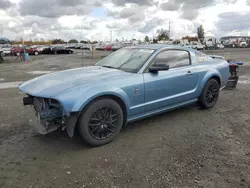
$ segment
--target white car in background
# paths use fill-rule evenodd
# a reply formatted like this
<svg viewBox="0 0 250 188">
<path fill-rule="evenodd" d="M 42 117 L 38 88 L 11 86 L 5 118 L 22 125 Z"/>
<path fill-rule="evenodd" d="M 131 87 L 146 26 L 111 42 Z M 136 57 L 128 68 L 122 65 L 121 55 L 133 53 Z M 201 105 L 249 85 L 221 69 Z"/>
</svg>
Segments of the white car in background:
<svg viewBox="0 0 250 188">
<path fill-rule="evenodd" d="M 205 46 L 202 44 L 198 42 L 194 41 L 192 43 L 191 41 L 191 46 L 192 48 L 197 50 L 201 50 L 205 49 Z"/>
<path fill-rule="evenodd" d="M 219 43 L 216 44 L 216 49 L 224 49 L 225 48 L 223 44 Z"/>
<path fill-rule="evenodd" d="M 11 55 L 11 47 L 5 47 L 1 49 L 0 49 L 2 56 L 6 56 Z"/>
<path fill-rule="evenodd" d="M 243 42 L 240 42 L 239 47 L 242 48 L 246 48 L 247 47 L 247 43 L 245 41 L 241 41 Z"/>
</svg>

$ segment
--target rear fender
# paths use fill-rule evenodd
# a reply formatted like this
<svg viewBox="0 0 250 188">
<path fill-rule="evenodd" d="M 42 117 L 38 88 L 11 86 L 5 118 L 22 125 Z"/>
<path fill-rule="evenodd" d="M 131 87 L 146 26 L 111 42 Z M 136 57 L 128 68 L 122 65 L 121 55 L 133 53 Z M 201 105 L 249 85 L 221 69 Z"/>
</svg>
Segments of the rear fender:
<svg viewBox="0 0 250 188">
<path fill-rule="evenodd" d="M 202 92 L 204 87 L 208 81 L 209 80 L 213 77 L 217 76 L 220 80 L 221 82 L 222 78 L 218 70 L 214 69 L 212 70 L 207 72 L 203 78 L 200 83 L 200 86 L 198 90 L 198 96 L 200 96 Z"/>
</svg>

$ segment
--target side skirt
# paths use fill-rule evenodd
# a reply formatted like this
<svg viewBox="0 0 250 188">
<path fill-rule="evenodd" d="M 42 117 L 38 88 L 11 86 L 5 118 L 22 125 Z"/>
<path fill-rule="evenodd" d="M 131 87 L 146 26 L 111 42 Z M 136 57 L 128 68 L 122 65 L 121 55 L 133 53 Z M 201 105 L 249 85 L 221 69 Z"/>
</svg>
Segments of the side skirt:
<svg viewBox="0 0 250 188">
<path fill-rule="evenodd" d="M 185 106 L 196 102 L 199 100 L 197 99 L 194 99 L 181 103 L 166 107 L 166 108 L 159 109 L 154 111 L 148 112 L 144 114 L 139 115 L 134 117 L 129 118 L 127 122 L 130 123 L 134 121 L 135 121 L 149 117 L 155 115 L 163 113 L 169 111 Z"/>
</svg>

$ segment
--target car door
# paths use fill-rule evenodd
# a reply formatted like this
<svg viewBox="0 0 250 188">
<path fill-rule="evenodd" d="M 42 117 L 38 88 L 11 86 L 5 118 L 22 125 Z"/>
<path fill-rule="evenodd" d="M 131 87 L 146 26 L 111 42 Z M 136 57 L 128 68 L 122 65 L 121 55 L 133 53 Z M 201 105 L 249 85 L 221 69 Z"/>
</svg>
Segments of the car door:
<svg viewBox="0 0 250 188">
<path fill-rule="evenodd" d="M 147 70 L 144 74 L 145 98 L 145 108 L 146 112 L 163 109 L 171 106 L 177 104 L 193 99 L 195 95 L 195 91 L 198 83 L 198 76 L 192 66 L 191 62 L 190 53 L 184 50 L 167 50 L 161 52 L 156 56 L 152 62 L 151 66 L 156 66 L 163 63 L 169 65 L 169 70 L 159 71 L 156 73 L 152 73 Z"/>
</svg>

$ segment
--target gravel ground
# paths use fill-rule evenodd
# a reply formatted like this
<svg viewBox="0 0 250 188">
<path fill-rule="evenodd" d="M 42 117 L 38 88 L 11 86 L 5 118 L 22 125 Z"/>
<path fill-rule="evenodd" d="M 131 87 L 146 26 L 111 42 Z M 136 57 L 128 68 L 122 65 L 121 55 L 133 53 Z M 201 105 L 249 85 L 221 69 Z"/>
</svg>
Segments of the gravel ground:
<svg viewBox="0 0 250 188">
<path fill-rule="evenodd" d="M 43 188 L 47 187 L 84 188 L 94 187 L 98 188 L 121 188 L 125 187 L 142 188 L 154 187 L 159 188 L 175 187 L 234 188 L 250 188 L 250 111 L 248 107 L 250 103 L 250 63 L 246 63 L 240 70 L 240 79 L 236 90 L 222 90 L 217 104 L 212 110 L 202 110 L 196 105 L 186 107 L 127 125 L 116 140 L 109 144 L 98 148 L 90 148 L 84 145 L 78 137 L 70 138 L 63 132 L 57 131 L 46 136 L 42 136 L 33 131 L 29 123 L 33 113 L 31 108 L 22 106 L 22 99 L 24 95 L 15 88 L 0 89 L 0 187 Z M 5 58 L 6 62 L 0 65 L 0 83 L 24 81 L 49 71 L 55 71 L 82 66 L 82 61 L 80 51 L 73 55 L 32 56 L 32 63 L 22 63 L 9 57 Z M 234 50 L 229 50 L 216 52 L 210 51 L 205 53 L 220 55 L 228 55 L 232 58 L 246 62 L 250 62 L 249 50 L 241 49 Z M 89 58 L 86 51 L 83 61 L 84 66 L 93 64 L 98 60 Z"/>
</svg>

